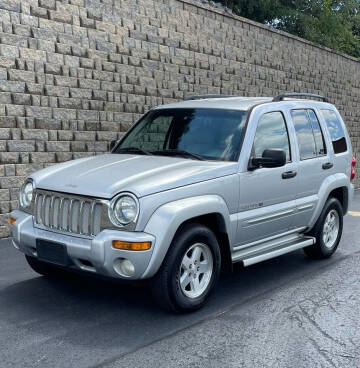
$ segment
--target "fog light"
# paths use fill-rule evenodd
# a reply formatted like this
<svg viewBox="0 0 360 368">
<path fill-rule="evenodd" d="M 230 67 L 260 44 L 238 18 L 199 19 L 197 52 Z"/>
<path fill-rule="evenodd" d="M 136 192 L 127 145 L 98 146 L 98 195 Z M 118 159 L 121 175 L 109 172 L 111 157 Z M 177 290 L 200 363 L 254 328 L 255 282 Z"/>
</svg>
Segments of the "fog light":
<svg viewBox="0 0 360 368">
<path fill-rule="evenodd" d="M 112 244 L 113 248 L 118 249 L 124 250 L 139 251 L 149 250 L 151 247 L 151 242 L 135 242 L 117 241 L 113 241 Z"/>
<path fill-rule="evenodd" d="M 114 270 L 119 274 L 122 276 L 126 277 L 130 277 L 134 275 L 135 271 L 135 267 L 131 261 L 127 259 L 123 258 L 119 258 L 115 260 L 114 265 Z"/>
<path fill-rule="evenodd" d="M 16 220 L 15 218 L 11 217 L 10 216 L 9 222 L 11 226 L 15 224 Z"/>
</svg>

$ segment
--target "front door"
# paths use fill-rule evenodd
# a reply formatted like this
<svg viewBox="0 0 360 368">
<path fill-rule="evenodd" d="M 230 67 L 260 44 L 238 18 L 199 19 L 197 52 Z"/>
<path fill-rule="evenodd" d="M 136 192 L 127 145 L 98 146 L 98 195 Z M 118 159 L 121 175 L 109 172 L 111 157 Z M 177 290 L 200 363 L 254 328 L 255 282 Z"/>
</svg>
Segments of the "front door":
<svg viewBox="0 0 360 368">
<path fill-rule="evenodd" d="M 288 127 L 284 115 L 281 111 L 270 111 L 262 114 L 257 118 L 258 122 L 252 144 L 250 157 L 261 157 L 265 149 L 282 149 L 286 154 L 287 162 L 284 167 L 270 168 L 259 168 L 255 170 L 248 170 L 240 173 L 240 200 L 238 218 L 238 228 L 237 233 L 236 246 L 245 245 L 275 235 L 283 233 L 289 230 L 296 208 L 295 200 L 297 177 L 297 163 L 293 162 Z"/>
</svg>

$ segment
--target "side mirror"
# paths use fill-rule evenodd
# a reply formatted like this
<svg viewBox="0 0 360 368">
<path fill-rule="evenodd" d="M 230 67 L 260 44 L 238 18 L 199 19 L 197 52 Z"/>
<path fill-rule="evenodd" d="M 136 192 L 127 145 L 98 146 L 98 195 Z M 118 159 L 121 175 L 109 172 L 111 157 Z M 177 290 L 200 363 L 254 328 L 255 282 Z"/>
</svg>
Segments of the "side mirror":
<svg viewBox="0 0 360 368">
<path fill-rule="evenodd" d="M 286 155 L 284 151 L 279 149 L 266 149 L 263 153 L 261 158 L 259 157 L 254 157 L 250 159 L 248 169 L 250 170 L 254 170 L 261 167 L 268 168 L 272 168 L 285 166 L 286 162 Z"/>
<path fill-rule="evenodd" d="M 119 141 L 118 140 L 114 140 L 110 142 L 110 145 L 109 150 L 112 151 L 115 146 L 116 146 Z"/>
</svg>

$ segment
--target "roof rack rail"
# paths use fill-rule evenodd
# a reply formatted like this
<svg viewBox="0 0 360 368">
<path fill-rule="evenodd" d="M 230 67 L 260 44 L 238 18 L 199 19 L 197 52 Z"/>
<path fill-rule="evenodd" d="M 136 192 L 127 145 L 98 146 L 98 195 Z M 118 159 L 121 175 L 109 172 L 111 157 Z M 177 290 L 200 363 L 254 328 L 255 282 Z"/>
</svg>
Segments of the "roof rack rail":
<svg viewBox="0 0 360 368">
<path fill-rule="evenodd" d="M 232 95 L 218 94 L 207 94 L 205 95 L 197 95 L 191 96 L 186 98 L 185 101 L 195 100 L 206 99 L 220 98 L 224 98 L 237 97 Z"/>
<path fill-rule="evenodd" d="M 324 96 L 315 94 L 307 93 L 298 93 L 294 92 L 296 93 L 285 93 L 274 97 L 273 102 L 277 102 L 282 101 L 286 98 L 304 97 L 308 97 L 312 99 L 317 98 L 317 99 L 321 99 L 324 102 L 329 102 L 329 100 Z"/>
</svg>

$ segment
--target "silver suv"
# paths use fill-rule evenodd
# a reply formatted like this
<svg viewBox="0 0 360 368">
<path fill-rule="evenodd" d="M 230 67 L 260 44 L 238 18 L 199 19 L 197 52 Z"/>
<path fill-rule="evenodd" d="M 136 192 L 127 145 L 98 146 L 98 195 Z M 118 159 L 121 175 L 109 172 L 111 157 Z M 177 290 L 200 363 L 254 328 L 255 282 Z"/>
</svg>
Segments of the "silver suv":
<svg viewBox="0 0 360 368">
<path fill-rule="evenodd" d="M 111 153 L 64 163 L 41 170 L 27 178 L 20 192 L 20 210 L 13 211 L 10 218 L 14 246 L 24 253 L 29 264 L 34 270 L 43 275 L 59 275 L 67 269 L 92 273 L 116 279 L 139 280 L 149 278 L 154 295 L 164 307 L 177 311 L 192 311 L 203 305 L 217 282 L 221 269 L 230 269 L 236 261 L 248 266 L 302 248 L 310 258 L 328 258 L 335 252 L 342 234 L 343 218 L 352 197 L 355 161 L 346 127 L 337 109 L 322 96 L 290 93 L 273 98 L 247 98 L 223 96 L 197 96 L 183 102 L 153 108 L 119 141 L 112 144 Z"/>
</svg>

